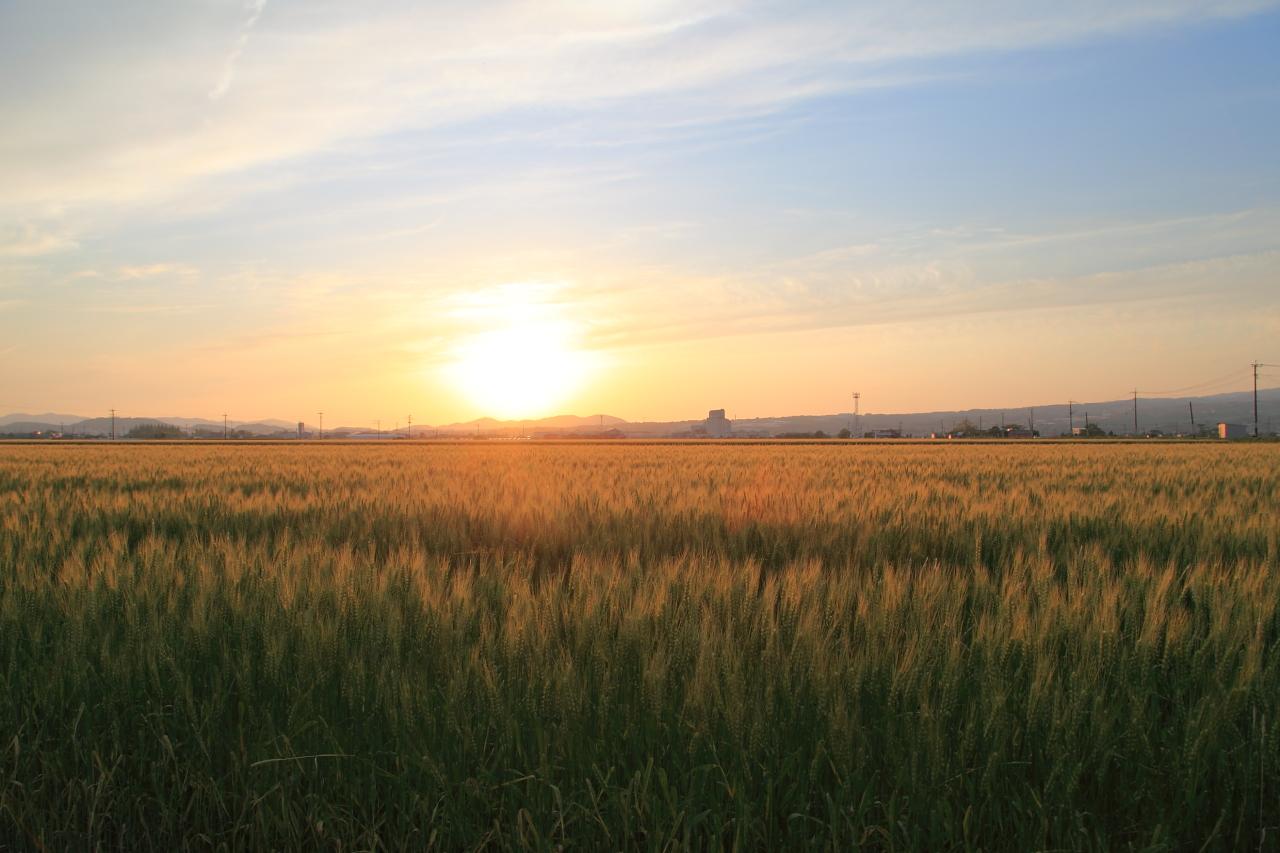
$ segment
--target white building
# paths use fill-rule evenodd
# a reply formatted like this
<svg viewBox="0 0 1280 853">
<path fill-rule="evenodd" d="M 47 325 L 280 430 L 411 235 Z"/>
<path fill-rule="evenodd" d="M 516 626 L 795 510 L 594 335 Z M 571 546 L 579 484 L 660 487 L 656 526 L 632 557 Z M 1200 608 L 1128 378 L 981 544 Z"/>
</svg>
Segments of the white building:
<svg viewBox="0 0 1280 853">
<path fill-rule="evenodd" d="M 1248 428 L 1244 425 L 1221 422 L 1218 425 L 1218 437 L 1221 439 L 1240 439 L 1247 438 L 1249 434 Z"/>
</svg>

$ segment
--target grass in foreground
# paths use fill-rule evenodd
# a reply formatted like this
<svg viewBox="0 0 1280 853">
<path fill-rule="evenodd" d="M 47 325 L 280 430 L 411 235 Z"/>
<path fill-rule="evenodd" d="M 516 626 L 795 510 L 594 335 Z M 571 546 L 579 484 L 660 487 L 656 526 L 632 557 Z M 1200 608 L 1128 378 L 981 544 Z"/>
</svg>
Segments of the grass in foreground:
<svg viewBox="0 0 1280 853">
<path fill-rule="evenodd" d="M 522 446 L 0 448 L 0 844 L 15 848 L 374 849 L 573 848 L 1162 849 L 1271 849 L 1280 841 L 1280 451 L 1265 447 L 741 447 Z"/>
</svg>

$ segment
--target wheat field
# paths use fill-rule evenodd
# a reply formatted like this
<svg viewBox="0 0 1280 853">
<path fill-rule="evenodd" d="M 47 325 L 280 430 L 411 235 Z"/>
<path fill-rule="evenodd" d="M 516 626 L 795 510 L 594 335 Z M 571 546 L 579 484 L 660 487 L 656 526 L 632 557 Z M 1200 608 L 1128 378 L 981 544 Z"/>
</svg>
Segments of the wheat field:
<svg viewBox="0 0 1280 853">
<path fill-rule="evenodd" d="M 1280 448 L 1266 445 L 979 445 L 403 444 L 388 445 L 0 446 L 0 849 L 399 850 L 537 849 L 1204 850 L 1280 849 Z"/>
</svg>

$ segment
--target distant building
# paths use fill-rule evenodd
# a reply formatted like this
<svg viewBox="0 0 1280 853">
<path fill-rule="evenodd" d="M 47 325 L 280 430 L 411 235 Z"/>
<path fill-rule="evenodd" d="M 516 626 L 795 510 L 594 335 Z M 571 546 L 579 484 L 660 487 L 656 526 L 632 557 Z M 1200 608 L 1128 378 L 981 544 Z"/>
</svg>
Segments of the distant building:
<svg viewBox="0 0 1280 853">
<path fill-rule="evenodd" d="M 726 417 L 724 409 L 710 410 L 707 418 L 702 425 L 703 433 L 709 437 L 727 437 L 731 435 L 732 431 L 732 426 L 730 421 Z"/>
<path fill-rule="evenodd" d="M 1249 434 L 1248 428 L 1244 425 L 1221 422 L 1218 425 L 1218 437 L 1221 439 L 1240 439 L 1247 438 Z"/>
<path fill-rule="evenodd" d="M 864 437 L 875 439 L 896 439 L 902 437 L 900 429 L 878 429 L 865 433 Z"/>
</svg>

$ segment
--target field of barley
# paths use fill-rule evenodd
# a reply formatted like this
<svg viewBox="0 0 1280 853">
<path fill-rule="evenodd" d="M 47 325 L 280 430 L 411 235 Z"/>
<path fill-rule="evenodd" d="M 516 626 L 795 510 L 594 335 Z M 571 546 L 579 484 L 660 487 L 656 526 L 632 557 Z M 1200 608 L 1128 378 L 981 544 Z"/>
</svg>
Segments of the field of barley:
<svg viewBox="0 0 1280 853">
<path fill-rule="evenodd" d="M 397 850 L 401 849 L 1280 850 L 1280 447 L 1260 445 L 476 445 L 0 446 L 0 849 Z"/>
</svg>

